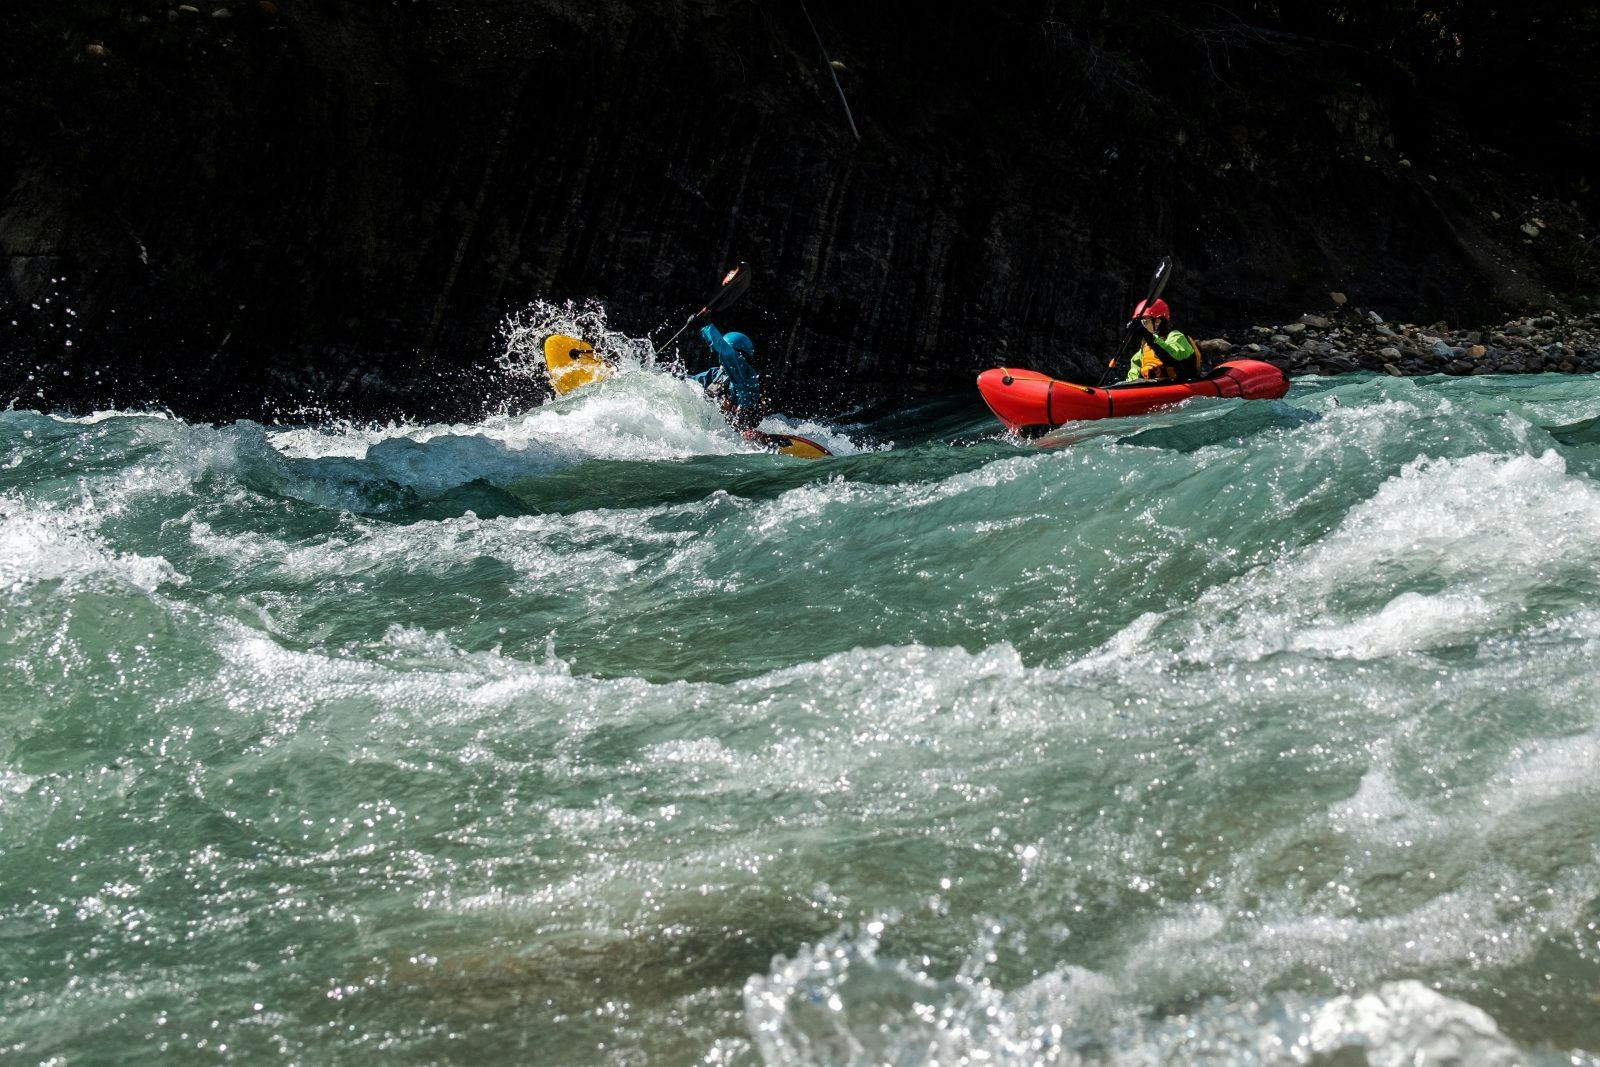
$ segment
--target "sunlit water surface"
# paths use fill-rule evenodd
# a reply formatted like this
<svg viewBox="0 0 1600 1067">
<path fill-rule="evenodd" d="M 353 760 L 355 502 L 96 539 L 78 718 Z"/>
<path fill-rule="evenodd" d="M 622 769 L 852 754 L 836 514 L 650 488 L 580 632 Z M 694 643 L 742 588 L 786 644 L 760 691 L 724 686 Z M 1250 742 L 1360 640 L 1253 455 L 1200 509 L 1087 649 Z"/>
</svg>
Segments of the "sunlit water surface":
<svg viewBox="0 0 1600 1067">
<path fill-rule="evenodd" d="M 767 423 L 817 437 L 840 456 L 814 463 L 749 451 L 689 384 L 636 367 L 558 403 L 474 425 L 212 427 L 136 412 L 75 419 L 0 412 L 0 1060 L 23 1062 L 587 1063 L 1314 1062 L 1591 1062 L 1600 1042 L 1600 382 L 1570 377 L 1303 380 L 1283 402 L 1218 402 L 1068 431 L 1043 448 L 1006 439 L 975 398 L 950 399 L 857 424 Z"/>
</svg>

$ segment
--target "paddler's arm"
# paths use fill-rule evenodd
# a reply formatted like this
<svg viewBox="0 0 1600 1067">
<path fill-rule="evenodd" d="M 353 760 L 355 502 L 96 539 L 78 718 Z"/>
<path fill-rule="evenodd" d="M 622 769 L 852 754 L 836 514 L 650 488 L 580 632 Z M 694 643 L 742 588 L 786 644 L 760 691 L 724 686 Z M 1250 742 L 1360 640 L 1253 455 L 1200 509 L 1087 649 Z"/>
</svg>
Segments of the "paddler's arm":
<svg viewBox="0 0 1600 1067">
<path fill-rule="evenodd" d="M 702 337 L 717 356 L 720 364 L 728 375 L 734 400 L 742 406 L 753 406 L 759 399 L 759 377 L 746 359 L 725 341 L 721 332 L 714 324 L 708 324 L 700 330 Z"/>
<path fill-rule="evenodd" d="M 1182 362 L 1195 356 L 1195 350 L 1186 336 L 1178 330 L 1170 331 L 1166 339 L 1143 329 L 1143 339 L 1146 343 L 1159 347 L 1165 358 L 1173 362 Z"/>
<path fill-rule="evenodd" d="M 1185 335 L 1178 331 L 1171 331 L 1165 339 L 1141 327 L 1137 331 L 1141 344 L 1130 360 L 1130 368 L 1126 381 L 1133 381 L 1141 377 L 1142 367 L 1147 345 L 1159 350 L 1159 359 L 1176 365 L 1195 358 L 1197 354 L 1191 343 Z"/>
<path fill-rule="evenodd" d="M 736 357 L 737 353 L 725 341 L 719 328 L 712 324 L 707 324 L 699 330 L 702 338 L 717 358 L 719 362 L 726 366 L 730 357 Z"/>
<path fill-rule="evenodd" d="M 727 363 L 723 352 L 732 353 L 733 351 L 723 339 L 720 329 L 709 323 L 700 330 L 701 337 L 716 358 L 717 363 L 703 371 L 685 376 L 690 380 L 696 381 L 703 386 L 709 386 L 711 376 L 718 366 Z"/>
</svg>

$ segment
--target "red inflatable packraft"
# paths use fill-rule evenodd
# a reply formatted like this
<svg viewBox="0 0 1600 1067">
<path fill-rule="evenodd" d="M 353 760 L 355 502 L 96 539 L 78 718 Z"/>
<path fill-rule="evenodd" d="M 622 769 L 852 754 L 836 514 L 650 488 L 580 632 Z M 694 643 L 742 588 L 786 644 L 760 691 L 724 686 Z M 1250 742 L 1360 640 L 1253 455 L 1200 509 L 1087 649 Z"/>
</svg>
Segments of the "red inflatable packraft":
<svg viewBox="0 0 1600 1067">
<path fill-rule="evenodd" d="M 1152 381 L 1096 387 L 1062 381 L 1036 371 L 999 367 L 982 372 L 976 379 L 980 393 L 997 418 L 1012 431 L 1025 434 L 1043 432 L 1067 422 L 1137 415 L 1199 396 L 1251 399 L 1275 399 L 1286 395 L 1290 382 L 1282 370 L 1265 362 L 1241 359 L 1220 363 L 1201 379 L 1183 383 Z"/>
</svg>

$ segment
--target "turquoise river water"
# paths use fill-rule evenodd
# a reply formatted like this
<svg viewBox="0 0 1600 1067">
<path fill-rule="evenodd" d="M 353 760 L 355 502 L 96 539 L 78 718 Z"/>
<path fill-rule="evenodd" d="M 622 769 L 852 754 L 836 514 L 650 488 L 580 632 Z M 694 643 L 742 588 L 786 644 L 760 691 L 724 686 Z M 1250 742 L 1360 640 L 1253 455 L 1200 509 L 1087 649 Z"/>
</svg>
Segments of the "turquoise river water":
<svg viewBox="0 0 1600 1067">
<path fill-rule="evenodd" d="M 1600 383 L 1591 378 L 1307 379 L 1280 402 L 1203 401 L 1148 417 L 1079 427 L 1040 447 L 1005 438 L 974 395 L 838 426 L 796 425 L 841 453 L 816 463 L 748 451 L 689 384 L 638 369 L 539 409 L 467 425 L 215 427 L 130 411 L 75 418 L 0 412 L 0 1061 L 23 1063 L 783 1063 L 1600 1063 Z"/>
</svg>

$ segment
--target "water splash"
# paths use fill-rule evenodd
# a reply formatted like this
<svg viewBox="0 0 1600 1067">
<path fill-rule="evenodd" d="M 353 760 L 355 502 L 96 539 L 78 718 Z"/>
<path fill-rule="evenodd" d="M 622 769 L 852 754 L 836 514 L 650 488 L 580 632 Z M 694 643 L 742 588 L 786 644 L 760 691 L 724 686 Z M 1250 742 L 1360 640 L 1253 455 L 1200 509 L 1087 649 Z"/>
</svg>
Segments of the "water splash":
<svg viewBox="0 0 1600 1067">
<path fill-rule="evenodd" d="M 555 302 L 535 300 L 521 310 L 508 314 L 499 329 L 500 351 L 495 359 L 502 370 L 518 379 L 543 382 L 547 379 L 543 350 L 544 341 L 553 334 L 565 334 L 587 340 L 600 356 L 617 362 L 622 370 L 654 370 L 657 366 L 657 354 L 650 339 L 633 337 L 610 326 L 605 307 L 597 300 Z"/>
</svg>

